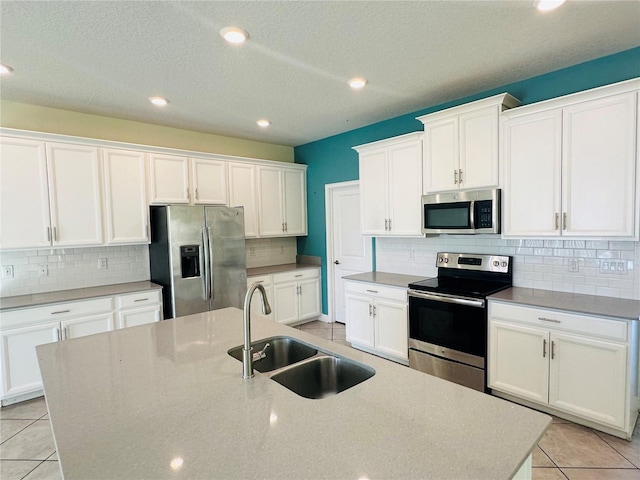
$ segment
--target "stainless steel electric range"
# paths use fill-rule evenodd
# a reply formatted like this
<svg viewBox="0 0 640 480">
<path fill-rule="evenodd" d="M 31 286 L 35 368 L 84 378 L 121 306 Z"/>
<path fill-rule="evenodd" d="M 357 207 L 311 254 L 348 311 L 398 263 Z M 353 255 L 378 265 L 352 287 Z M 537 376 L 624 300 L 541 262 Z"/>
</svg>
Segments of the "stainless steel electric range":
<svg viewBox="0 0 640 480">
<path fill-rule="evenodd" d="M 487 307 L 487 296 L 510 287 L 512 283 L 512 257 L 508 256 L 452 253 L 440 252 L 436 256 L 437 277 L 409 284 L 409 361 L 410 367 L 480 391 L 486 391 Z"/>
</svg>

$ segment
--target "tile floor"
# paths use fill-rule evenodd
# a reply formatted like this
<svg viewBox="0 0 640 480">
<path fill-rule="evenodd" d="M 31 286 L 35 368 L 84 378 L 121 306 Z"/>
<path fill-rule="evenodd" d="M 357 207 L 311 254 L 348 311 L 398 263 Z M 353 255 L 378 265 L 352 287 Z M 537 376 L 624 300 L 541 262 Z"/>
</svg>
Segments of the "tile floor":
<svg viewBox="0 0 640 480">
<path fill-rule="evenodd" d="M 546 480 L 640 480 L 640 427 L 636 426 L 633 439 L 629 442 L 555 417 L 553 422 L 534 451 L 533 460 L 533 479 Z M 44 399 L 43 397 L 0 409 L 0 480 L 61 480 L 59 466 Z M 309 333 L 346 345 L 345 326 L 317 321 L 296 327 Z"/>
</svg>

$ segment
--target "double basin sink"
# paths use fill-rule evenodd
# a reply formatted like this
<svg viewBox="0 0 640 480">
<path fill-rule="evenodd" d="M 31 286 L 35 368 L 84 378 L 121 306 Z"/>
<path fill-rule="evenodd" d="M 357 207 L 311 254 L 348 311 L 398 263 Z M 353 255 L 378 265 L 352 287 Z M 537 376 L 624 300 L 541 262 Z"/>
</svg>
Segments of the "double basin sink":
<svg viewBox="0 0 640 480">
<path fill-rule="evenodd" d="M 320 350 L 316 347 L 289 336 L 276 336 L 252 342 L 253 353 L 262 352 L 259 359 L 253 361 L 254 370 L 268 375 L 271 379 L 304 398 L 319 399 L 337 394 L 354 386 L 370 378 L 375 374 L 375 370 L 360 363 L 332 353 Z M 228 354 L 242 362 L 243 345 L 229 349 Z"/>
</svg>

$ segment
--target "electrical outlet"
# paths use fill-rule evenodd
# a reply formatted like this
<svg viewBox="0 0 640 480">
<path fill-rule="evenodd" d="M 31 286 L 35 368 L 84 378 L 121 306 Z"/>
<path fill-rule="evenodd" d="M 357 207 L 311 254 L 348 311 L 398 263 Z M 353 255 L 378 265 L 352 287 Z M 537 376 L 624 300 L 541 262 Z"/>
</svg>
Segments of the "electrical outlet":
<svg viewBox="0 0 640 480">
<path fill-rule="evenodd" d="M 44 277 L 48 276 L 48 265 L 46 264 L 39 264 L 38 267 L 38 273 L 40 277 Z"/>
<path fill-rule="evenodd" d="M 409 250 L 409 258 L 411 262 L 415 261 L 415 254 L 413 250 Z"/>
<path fill-rule="evenodd" d="M 570 258 L 569 261 L 569 272 L 574 272 L 574 273 L 579 271 L 579 262 L 577 258 Z"/>
<path fill-rule="evenodd" d="M 255 256 L 255 247 L 250 247 L 250 256 Z"/>
<path fill-rule="evenodd" d="M 98 261 L 98 269 L 107 269 L 108 267 L 108 263 L 107 258 L 100 258 Z"/>
<path fill-rule="evenodd" d="M 12 278 L 14 277 L 14 273 L 13 266 L 11 265 L 4 265 L 6 266 L 2 266 L 2 278 Z"/>
<path fill-rule="evenodd" d="M 601 260 L 599 272 L 603 274 L 612 274 L 623 275 L 627 273 L 627 262 L 624 260 L 616 260 L 609 259 L 605 260 Z"/>
</svg>

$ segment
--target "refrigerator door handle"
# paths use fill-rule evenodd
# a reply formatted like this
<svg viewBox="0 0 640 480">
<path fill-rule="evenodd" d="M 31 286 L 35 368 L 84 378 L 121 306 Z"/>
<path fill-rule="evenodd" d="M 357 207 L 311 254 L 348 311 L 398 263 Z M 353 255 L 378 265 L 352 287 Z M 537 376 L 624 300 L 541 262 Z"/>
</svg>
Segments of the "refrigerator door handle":
<svg viewBox="0 0 640 480">
<path fill-rule="evenodd" d="M 214 289 L 215 291 L 213 264 L 214 264 L 213 251 L 213 246 L 211 240 L 211 227 L 206 227 L 207 235 L 207 247 L 208 251 L 207 260 L 208 278 L 209 286 L 209 298 L 212 302 L 215 298 L 215 296 Z"/>
<path fill-rule="evenodd" d="M 210 277 L 209 270 L 211 266 L 209 252 L 210 254 L 209 245 L 209 231 L 208 227 L 203 227 L 202 232 L 202 247 L 201 245 L 202 253 L 201 257 L 202 261 L 202 273 L 204 292 L 204 299 L 208 301 L 211 297 L 211 292 Z"/>
</svg>

